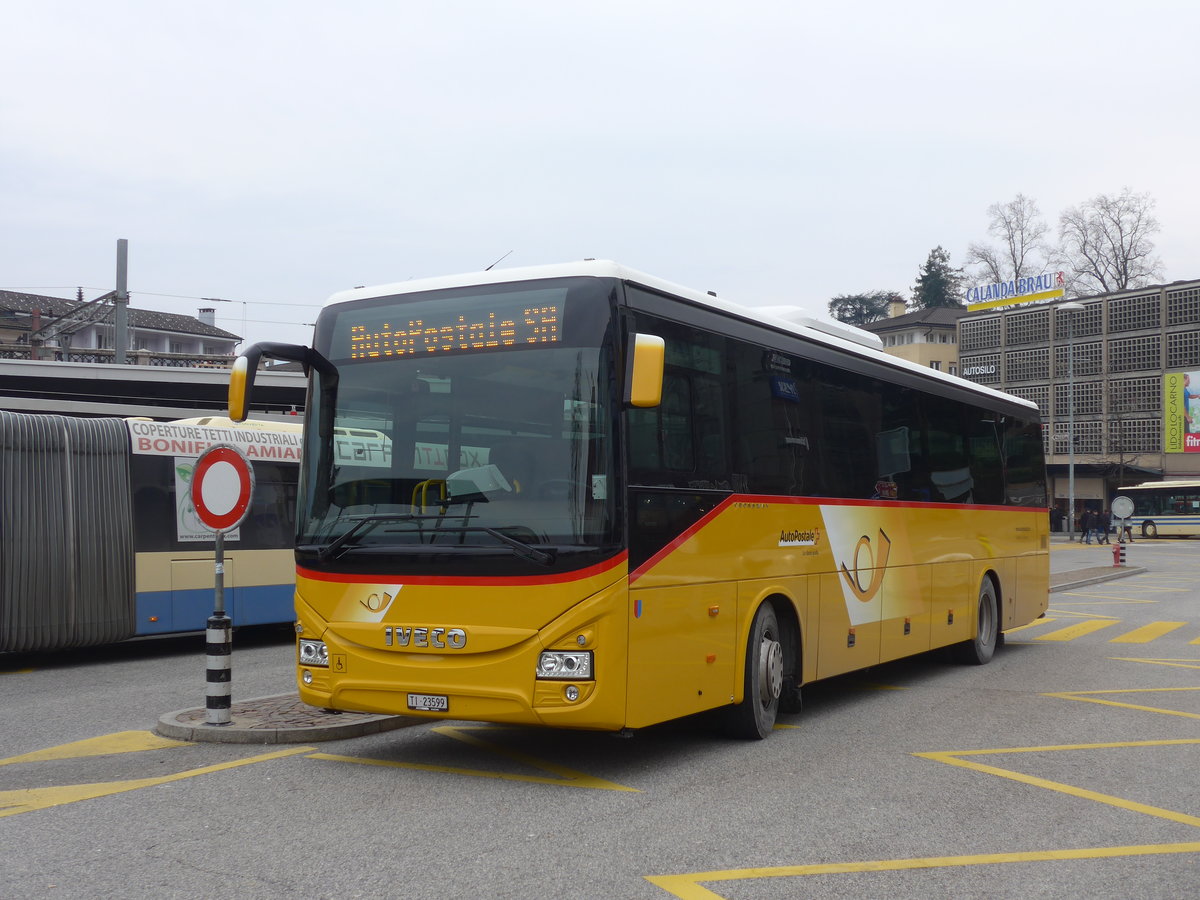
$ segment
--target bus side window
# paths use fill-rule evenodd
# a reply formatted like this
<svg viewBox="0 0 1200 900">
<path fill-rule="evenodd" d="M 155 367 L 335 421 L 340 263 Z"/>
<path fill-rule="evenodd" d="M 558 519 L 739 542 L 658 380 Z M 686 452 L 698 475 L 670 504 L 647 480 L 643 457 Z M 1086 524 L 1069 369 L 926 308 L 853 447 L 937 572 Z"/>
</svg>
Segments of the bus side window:
<svg viewBox="0 0 1200 900">
<path fill-rule="evenodd" d="M 635 479 L 644 482 L 678 484 L 689 479 L 695 467 L 690 386 L 686 376 L 678 372 L 669 371 L 665 374 L 662 401 L 658 407 L 646 409 L 632 409 L 627 411 L 630 439 L 630 463 Z"/>
<path fill-rule="evenodd" d="M 837 452 L 825 457 L 818 491 L 827 496 L 868 499 L 875 495 L 879 479 L 875 437 L 881 429 L 881 387 L 878 382 L 843 370 L 830 369 L 825 372 L 829 377 L 814 384 L 813 389 L 818 393 L 821 413 L 821 437 L 827 447 L 837 448 Z"/>
</svg>

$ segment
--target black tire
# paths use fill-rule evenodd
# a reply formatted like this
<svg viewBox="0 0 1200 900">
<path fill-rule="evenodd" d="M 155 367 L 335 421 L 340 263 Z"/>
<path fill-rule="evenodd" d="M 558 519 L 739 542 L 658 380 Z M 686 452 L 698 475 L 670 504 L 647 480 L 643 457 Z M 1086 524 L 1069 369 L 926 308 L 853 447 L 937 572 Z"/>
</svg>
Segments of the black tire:
<svg viewBox="0 0 1200 900">
<path fill-rule="evenodd" d="M 1000 640 L 999 613 L 995 586 L 990 578 L 984 577 L 980 588 L 976 618 L 976 632 L 975 637 L 956 646 L 956 656 L 959 662 L 972 665 L 982 665 L 991 661 Z"/>
<path fill-rule="evenodd" d="M 779 623 L 773 607 L 769 602 L 761 605 L 754 616 L 747 643 L 743 702 L 729 709 L 727 721 L 729 732 L 736 737 L 753 740 L 765 739 L 773 729 L 778 712 L 783 683 L 784 660 Z"/>
<path fill-rule="evenodd" d="M 1147 522 L 1142 524 L 1142 537 L 1146 539 L 1156 539 L 1158 536 L 1158 532 L 1155 523 L 1151 522 Z"/>
</svg>

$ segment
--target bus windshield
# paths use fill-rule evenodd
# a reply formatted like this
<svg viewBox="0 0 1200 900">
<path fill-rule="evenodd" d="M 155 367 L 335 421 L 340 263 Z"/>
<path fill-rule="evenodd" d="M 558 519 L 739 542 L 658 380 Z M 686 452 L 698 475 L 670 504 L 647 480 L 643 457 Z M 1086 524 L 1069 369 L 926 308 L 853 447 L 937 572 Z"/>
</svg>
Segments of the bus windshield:
<svg viewBox="0 0 1200 900">
<path fill-rule="evenodd" d="M 336 390 L 322 392 L 318 373 L 308 425 L 298 540 L 302 561 L 311 566 L 414 572 L 449 558 L 469 556 L 477 562 L 512 559 L 543 570 L 584 552 L 612 546 L 617 538 L 611 356 L 606 336 L 611 315 L 607 296 L 588 278 L 583 285 L 563 284 L 515 291 L 498 288 L 393 297 L 328 308 L 317 331 L 338 371 Z M 323 437 L 321 407 L 333 397 L 332 433 Z"/>
</svg>

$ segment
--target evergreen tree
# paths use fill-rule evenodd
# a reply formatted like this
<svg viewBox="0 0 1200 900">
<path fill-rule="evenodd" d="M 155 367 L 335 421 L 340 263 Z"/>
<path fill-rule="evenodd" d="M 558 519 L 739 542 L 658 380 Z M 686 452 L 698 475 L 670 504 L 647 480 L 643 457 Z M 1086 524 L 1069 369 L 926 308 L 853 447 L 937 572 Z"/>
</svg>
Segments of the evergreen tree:
<svg viewBox="0 0 1200 900">
<path fill-rule="evenodd" d="M 859 294 L 835 296 L 828 304 L 828 310 L 831 316 L 839 321 L 858 326 L 889 317 L 889 306 L 892 302 L 907 303 L 898 292 L 877 290 Z"/>
<path fill-rule="evenodd" d="M 953 268 L 950 264 L 950 254 L 939 245 L 931 251 L 925 263 L 921 266 L 913 293 L 912 307 L 916 309 L 923 309 L 943 307 L 962 307 L 962 285 L 963 277 L 961 269 Z"/>
</svg>

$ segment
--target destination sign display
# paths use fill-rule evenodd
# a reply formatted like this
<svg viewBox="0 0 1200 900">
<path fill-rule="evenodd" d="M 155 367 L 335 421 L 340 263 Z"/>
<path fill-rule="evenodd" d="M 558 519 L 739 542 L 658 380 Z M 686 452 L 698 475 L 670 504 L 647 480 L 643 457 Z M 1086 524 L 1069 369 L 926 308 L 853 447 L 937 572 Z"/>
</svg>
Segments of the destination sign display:
<svg viewBox="0 0 1200 900">
<path fill-rule="evenodd" d="M 348 338 L 349 345 L 338 348 L 335 357 L 361 360 L 433 355 L 452 352 L 480 351 L 557 342 L 562 339 L 560 292 L 555 291 L 555 302 L 538 302 L 537 292 L 523 293 L 511 298 L 496 295 L 472 299 L 461 305 L 450 300 L 437 303 L 404 304 L 342 312 L 339 317 L 339 332 Z"/>
</svg>

